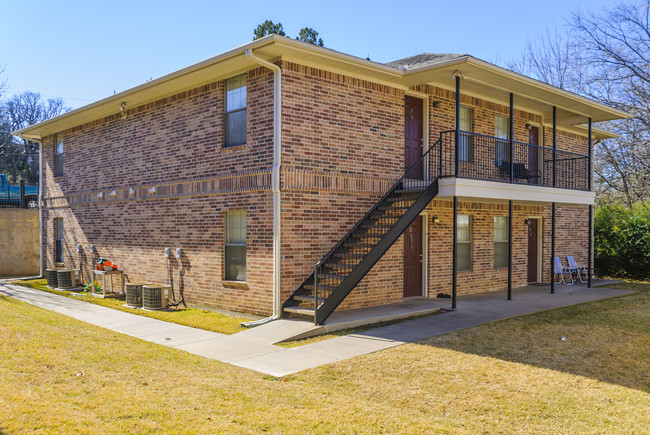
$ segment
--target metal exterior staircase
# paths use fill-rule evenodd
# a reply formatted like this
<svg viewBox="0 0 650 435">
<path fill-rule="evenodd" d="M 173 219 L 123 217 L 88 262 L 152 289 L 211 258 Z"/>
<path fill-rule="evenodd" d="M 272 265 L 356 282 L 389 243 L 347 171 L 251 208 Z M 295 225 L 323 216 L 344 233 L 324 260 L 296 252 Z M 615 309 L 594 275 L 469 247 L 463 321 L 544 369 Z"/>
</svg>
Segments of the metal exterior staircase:
<svg viewBox="0 0 650 435">
<path fill-rule="evenodd" d="M 391 188 L 373 207 L 315 266 L 314 271 L 299 287 L 283 305 L 283 312 L 309 316 L 313 316 L 315 324 L 323 324 L 331 314 L 414 221 L 438 193 L 440 144 L 438 140 Z"/>
</svg>

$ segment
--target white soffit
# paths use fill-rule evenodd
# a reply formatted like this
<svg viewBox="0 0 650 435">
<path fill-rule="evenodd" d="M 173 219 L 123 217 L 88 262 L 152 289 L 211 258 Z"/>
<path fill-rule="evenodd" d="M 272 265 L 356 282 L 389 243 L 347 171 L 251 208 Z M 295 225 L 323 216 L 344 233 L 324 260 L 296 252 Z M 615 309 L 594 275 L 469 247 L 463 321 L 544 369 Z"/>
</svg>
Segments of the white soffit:
<svg viewBox="0 0 650 435">
<path fill-rule="evenodd" d="M 553 202 L 564 205 L 594 205 L 595 192 L 554 188 L 525 184 L 516 184 L 457 178 L 444 178 L 439 180 L 439 193 L 437 198 L 444 198 L 456 196 L 471 200 L 488 200 L 505 201 L 512 200 L 518 203 L 528 203 L 549 204 Z"/>
</svg>

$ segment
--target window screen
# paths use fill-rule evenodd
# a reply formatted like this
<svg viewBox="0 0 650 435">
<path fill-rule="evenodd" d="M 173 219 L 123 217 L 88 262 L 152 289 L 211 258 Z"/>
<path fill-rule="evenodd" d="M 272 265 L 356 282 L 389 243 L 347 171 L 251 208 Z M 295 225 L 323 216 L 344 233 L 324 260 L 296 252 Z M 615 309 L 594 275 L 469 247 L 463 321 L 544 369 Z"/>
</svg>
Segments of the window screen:
<svg viewBox="0 0 650 435">
<path fill-rule="evenodd" d="M 241 145 L 246 143 L 246 102 L 247 98 L 246 93 L 246 75 L 244 74 L 226 80 L 226 89 L 225 136 L 225 146 L 232 146 Z"/>
<path fill-rule="evenodd" d="M 225 279 L 233 281 L 246 281 L 246 212 L 242 211 L 234 211 L 225 213 Z"/>
<path fill-rule="evenodd" d="M 63 262 L 63 218 L 55 218 L 54 221 L 55 243 L 55 262 L 59 263 Z"/>
<path fill-rule="evenodd" d="M 472 162 L 472 145 L 473 141 L 471 135 L 461 133 L 459 140 L 459 149 L 458 149 L 460 161 L 467 162 Z M 472 133 L 472 112 L 471 108 L 460 106 L 460 118 L 459 129 L 463 132 Z"/>
<path fill-rule="evenodd" d="M 501 115 L 495 115 L 495 137 L 497 138 L 495 152 L 495 162 L 497 166 L 503 166 L 507 163 L 509 163 L 509 150 L 510 146 L 509 141 L 509 118 Z"/>
<path fill-rule="evenodd" d="M 63 151 L 64 147 L 63 138 L 63 133 L 56 133 L 55 146 L 54 169 L 54 176 L 63 176 Z"/>
<path fill-rule="evenodd" d="M 457 215 L 457 270 L 462 271 L 471 270 L 471 218 L 467 215 Z"/>
<path fill-rule="evenodd" d="M 496 268 L 507 267 L 508 263 L 508 218 L 504 216 L 494 216 L 494 267 Z"/>
</svg>

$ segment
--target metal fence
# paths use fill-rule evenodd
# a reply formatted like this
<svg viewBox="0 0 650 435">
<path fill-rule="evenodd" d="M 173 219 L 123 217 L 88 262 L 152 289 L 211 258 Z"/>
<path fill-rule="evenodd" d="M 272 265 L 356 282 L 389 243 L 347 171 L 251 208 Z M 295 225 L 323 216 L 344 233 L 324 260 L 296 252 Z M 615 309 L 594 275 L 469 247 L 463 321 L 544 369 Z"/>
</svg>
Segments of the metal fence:
<svg viewBox="0 0 650 435">
<path fill-rule="evenodd" d="M 0 185 L 0 207 L 29 208 L 38 208 L 38 186 L 28 186 L 22 180 L 19 184 L 11 184 L 3 182 Z"/>
</svg>

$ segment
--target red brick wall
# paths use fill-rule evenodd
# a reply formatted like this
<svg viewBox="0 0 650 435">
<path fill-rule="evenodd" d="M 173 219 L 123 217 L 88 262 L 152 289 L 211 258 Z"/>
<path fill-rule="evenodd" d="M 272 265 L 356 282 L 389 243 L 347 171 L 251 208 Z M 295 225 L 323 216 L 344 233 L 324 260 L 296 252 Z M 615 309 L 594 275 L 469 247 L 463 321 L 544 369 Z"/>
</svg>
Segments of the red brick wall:
<svg viewBox="0 0 650 435">
<path fill-rule="evenodd" d="M 340 240 L 404 172 L 404 124 L 403 91 L 377 84 L 296 64 L 285 61 L 283 75 L 283 130 L 282 259 L 283 276 L 282 291 L 284 300 L 313 272 L 314 264 Z M 340 309 L 383 304 L 400 300 L 402 292 L 401 270 L 395 270 L 389 258 L 401 257 L 401 249 L 395 245 L 341 305 Z"/>
<path fill-rule="evenodd" d="M 247 145 L 223 149 L 224 87 L 220 81 L 129 110 L 125 118 L 117 115 L 64 131 L 64 177 L 52 177 L 54 137 L 44 138 L 45 253 L 48 266 L 54 261 L 53 217 L 64 217 L 64 260 L 67 266 L 83 269 L 86 283 L 96 256 L 92 257 L 88 246 L 94 243 L 100 256 L 109 259 L 124 269 L 130 281 L 164 283 L 170 278 L 178 289 L 178 264 L 174 257 L 171 262 L 171 273 L 167 275 L 167 261 L 164 257 L 164 248 L 182 248 L 184 252 L 181 263 L 182 285 L 187 302 L 196 306 L 210 306 L 267 315 L 272 312 L 272 204 L 270 188 L 270 167 L 272 163 L 273 99 L 272 73 L 260 67 L 247 72 Z M 223 283 L 224 211 L 244 209 L 247 213 L 247 285 Z M 79 257 L 75 247 L 78 242 L 85 251 Z"/>
<path fill-rule="evenodd" d="M 48 263 L 53 262 L 53 217 L 65 216 L 65 261 L 77 267 L 82 260 L 86 277 L 92 262 L 87 246 L 95 243 L 101 255 L 123 266 L 132 281 L 166 281 L 164 247 L 183 247 L 183 286 L 189 303 L 270 315 L 272 304 L 272 204 L 270 188 L 270 168 L 272 161 L 272 72 L 262 68 L 248 71 L 247 145 L 223 149 L 223 82 L 217 82 L 129 110 L 125 119 L 116 115 L 65 131 L 64 177 L 52 178 L 54 137 L 44 138 L 46 218 L 45 243 Z M 312 271 L 314 266 L 404 172 L 404 91 L 394 88 L 283 61 L 282 294 L 285 300 Z M 461 203 L 460 213 L 473 216 L 473 270 L 459 273 L 459 294 L 504 289 L 507 282 L 506 269 L 493 269 L 493 216 L 508 214 L 505 204 Z M 402 243 L 401 238 L 344 302 L 341 309 L 384 304 L 402 300 Z M 437 200 L 426 209 L 430 216 L 437 215 L 442 222 L 429 225 L 429 295 L 451 291 L 451 202 Z M 223 283 L 223 212 L 244 209 L 248 215 L 247 286 Z M 544 216 L 544 253 L 548 248 L 548 211 L 539 206 L 515 206 L 513 285 L 525 285 L 527 237 L 523 219 L 530 215 Z M 430 145 L 437 140 L 441 131 L 454 129 L 454 93 L 430 86 L 419 86 L 413 90 L 429 95 L 428 121 Z M 586 231 L 577 226 L 586 212 L 584 208 L 563 208 L 558 219 L 558 254 L 586 245 Z M 462 95 L 462 103 L 473 108 L 474 132 L 494 135 L 494 114 L 509 114 L 505 106 Z M 542 123 L 538 115 L 515 111 L 515 140 L 528 141 L 527 122 Z M 586 141 L 580 136 L 561 134 L 560 148 L 579 151 Z M 82 243 L 85 257 L 80 261 L 73 246 Z M 177 269 L 174 259 L 171 276 L 176 284 Z"/>
<path fill-rule="evenodd" d="M 356 155 L 369 155 L 368 162 L 375 162 L 374 147 L 370 152 L 358 146 L 358 137 L 365 138 L 364 124 L 356 122 L 355 115 L 379 104 L 367 102 L 378 92 L 370 92 L 368 83 L 325 72 L 289 64 L 290 71 L 284 74 L 291 86 L 298 82 L 300 91 L 283 93 L 285 115 L 283 153 L 285 171 L 301 168 L 308 174 L 320 174 L 291 185 L 290 190 L 300 191 L 293 193 L 287 192 L 285 183 L 283 197 L 283 298 L 287 297 L 313 270 L 314 265 L 367 211 L 386 188 L 370 189 L 372 195 L 347 194 L 328 188 L 334 181 L 321 181 L 316 178 L 341 167 L 355 175 L 359 170 L 378 176 L 400 172 L 398 167 L 390 167 L 388 171 L 375 172 L 382 162 L 358 167 L 361 158 L 353 161 L 338 154 L 354 148 Z M 507 289 L 507 269 L 493 269 L 493 223 L 495 215 L 507 216 L 507 204 L 461 203 L 460 213 L 471 214 L 474 224 L 473 266 L 471 271 L 459 273 L 458 294 Z M 340 310 L 394 302 L 402 299 L 402 242 L 401 238 L 342 304 Z M 440 291 L 451 292 L 451 201 L 436 201 L 426 209 L 432 215 L 440 215 L 441 223 L 431 224 L 429 236 L 429 291 L 431 296 Z M 513 227 L 513 286 L 522 286 L 527 284 L 527 268 L 528 228 L 523 222 L 526 217 L 544 217 L 544 226 L 548 220 L 543 207 L 515 205 Z M 429 143 L 433 144 L 439 137 L 439 132 L 454 129 L 454 93 L 430 86 L 419 86 L 413 89 L 429 95 Z M 462 95 L 462 104 L 473 108 L 473 130 L 479 134 L 494 135 L 495 114 L 508 115 L 509 107 Z M 403 97 L 400 96 L 391 116 L 381 122 L 395 122 L 395 130 L 383 152 L 391 154 L 395 162 L 403 162 L 403 133 L 396 130 L 403 125 Z M 524 127 L 528 123 L 542 124 L 541 116 L 515 110 L 514 139 L 527 143 L 529 131 Z M 335 125 L 341 137 L 353 138 L 350 142 L 324 139 L 322 132 L 326 124 Z M 586 139 L 575 135 L 566 134 L 567 141 L 557 147 L 570 146 L 574 140 L 586 143 Z M 305 94 L 318 94 L 310 106 Z M 391 96 L 379 95 L 392 101 L 399 92 L 391 91 Z M 586 232 L 575 234 L 586 243 Z M 294 130 L 300 133 L 288 135 L 285 130 Z M 544 249 L 550 242 L 548 238 L 543 239 Z M 308 122 L 299 122 L 303 113 Z M 303 75 L 294 78 L 296 70 Z M 433 101 L 438 101 L 439 107 L 433 107 Z M 558 222 L 569 218 L 562 215 Z M 348 106 L 355 110 L 340 110 Z M 564 223 L 568 230 L 572 223 Z M 341 180 L 340 174 L 332 179 Z"/>
<path fill-rule="evenodd" d="M 283 135 L 283 166 L 287 169 L 312 169 L 343 174 L 385 177 L 390 176 L 399 178 L 404 172 L 404 124 L 403 91 L 385 86 L 288 62 L 284 62 L 283 78 Z"/>
<path fill-rule="evenodd" d="M 234 195 L 192 197 L 118 203 L 48 209 L 45 213 L 46 231 L 45 242 L 48 264 L 52 264 L 54 253 L 53 218 L 64 217 L 64 261 L 67 267 L 82 268 L 85 282 L 89 281 L 90 269 L 99 257 L 107 258 L 124 270 L 130 282 L 150 282 L 162 284 L 171 279 L 176 290 L 178 286 L 178 261 L 174 258 L 175 248 L 182 248 L 181 269 L 184 294 L 188 303 L 197 306 L 209 306 L 268 315 L 272 306 L 272 225 L 272 206 L 269 192 L 253 192 Z M 224 212 L 233 210 L 245 210 L 247 214 L 247 286 L 231 285 L 223 282 Z M 172 258 L 169 264 L 164 257 L 165 247 L 172 248 Z M 97 255 L 90 254 L 89 244 L 97 246 Z M 84 247 L 80 256 L 75 249 L 77 242 Z M 172 268 L 170 275 L 166 274 L 168 265 Z"/>
<path fill-rule="evenodd" d="M 568 266 L 566 255 L 573 255 L 579 265 L 583 265 L 587 266 L 588 260 L 588 206 L 556 206 L 556 231 L 555 255 L 560 257 L 561 261 L 564 266 Z M 552 209 L 550 206 L 544 208 L 544 277 L 544 282 L 550 282 L 551 237 L 552 227 L 551 223 Z"/>
</svg>

